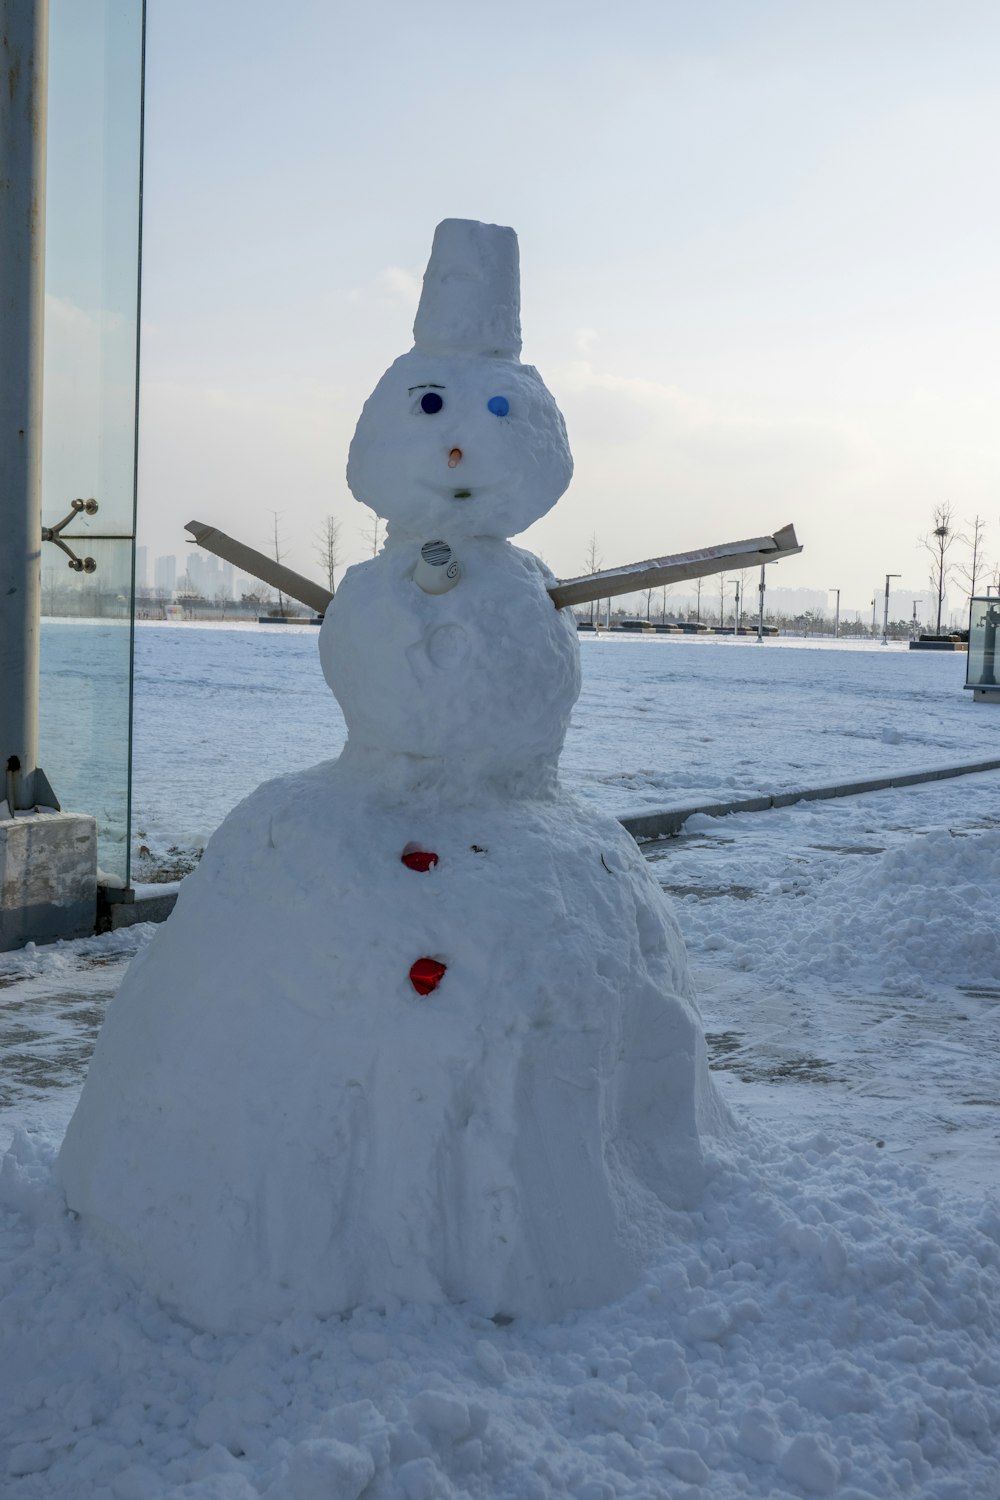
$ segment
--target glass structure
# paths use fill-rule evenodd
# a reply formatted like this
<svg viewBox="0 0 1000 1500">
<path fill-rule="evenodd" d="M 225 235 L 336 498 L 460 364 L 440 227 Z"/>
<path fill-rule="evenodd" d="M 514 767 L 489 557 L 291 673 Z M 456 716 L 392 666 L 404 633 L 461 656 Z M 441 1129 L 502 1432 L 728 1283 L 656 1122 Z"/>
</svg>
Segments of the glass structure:
<svg viewBox="0 0 1000 1500">
<path fill-rule="evenodd" d="M 41 673 L 39 703 L 39 758 L 63 809 L 96 816 L 100 870 L 129 884 L 132 683 L 144 28 L 143 0 L 50 0 L 47 156 L 43 448 L 43 526 L 58 527 L 78 499 L 98 502 L 94 514 L 80 509 L 58 535 L 88 570 L 77 571 L 63 549 L 43 543 Z"/>
<path fill-rule="evenodd" d="M 1000 699 L 1000 597 L 973 597 L 970 602 L 970 621 L 966 687 L 975 690 L 975 697 Z"/>
</svg>

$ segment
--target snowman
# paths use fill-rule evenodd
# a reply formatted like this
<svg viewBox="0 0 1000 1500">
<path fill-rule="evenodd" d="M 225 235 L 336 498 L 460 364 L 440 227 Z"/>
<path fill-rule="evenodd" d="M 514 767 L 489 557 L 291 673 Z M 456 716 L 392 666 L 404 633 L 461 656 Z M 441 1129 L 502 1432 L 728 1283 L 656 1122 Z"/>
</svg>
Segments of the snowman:
<svg viewBox="0 0 1000 1500">
<path fill-rule="evenodd" d="M 175 912 L 131 967 L 110 1009 L 58 1163 L 68 1202 L 153 1291 L 201 1328 L 241 1331 L 295 1311 L 323 1315 L 403 1300 L 461 1300 L 487 1315 L 549 1319 L 622 1296 L 699 1200 L 712 1148 L 730 1124 L 712 1084 L 679 931 L 634 843 L 615 820 L 584 808 L 558 785 L 557 761 L 581 680 L 574 618 L 552 606 L 547 568 L 507 540 L 551 509 L 570 481 L 572 465 L 562 418 L 536 370 L 520 362 L 518 242 L 509 228 L 451 219 L 438 226 L 409 351 L 391 366 L 364 407 L 349 454 L 351 491 L 389 522 L 383 552 L 348 572 L 320 632 L 321 667 L 344 712 L 349 737 L 340 759 L 265 783 L 229 815 L 181 889 Z"/>
</svg>

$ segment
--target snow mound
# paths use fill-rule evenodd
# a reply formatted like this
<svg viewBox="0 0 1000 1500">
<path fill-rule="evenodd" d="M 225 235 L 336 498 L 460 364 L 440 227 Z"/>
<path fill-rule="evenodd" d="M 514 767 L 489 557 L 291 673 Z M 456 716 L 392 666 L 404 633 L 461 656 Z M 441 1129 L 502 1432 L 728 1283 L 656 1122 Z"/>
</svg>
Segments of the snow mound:
<svg viewBox="0 0 1000 1500">
<path fill-rule="evenodd" d="M 5 1500 L 74 1500 L 83 1495 L 301 1500 L 315 1496 L 430 1497 L 616 1497 L 620 1500 L 801 1500 L 805 1497 L 994 1500 L 1000 1475 L 1000 1204 L 965 1201 L 929 1187 L 923 1173 L 818 1137 L 794 1141 L 758 1140 L 748 1128 L 731 1163 L 711 1171 L 698 1212 L 678 1217 L 660 1254 L 625 1299 L 547 1326 L 520 1319 L 500 1325 L 468 1306 L 397 1303 L 327 1319 L 298 1313 L 245 1336 L 194 1333 L 136 1285 L 64 1209 L 48 1153 L 22 1134 L 2 1164 L 0 1194 L 5 1253 L 0 1263 L 0 1471 Z"/>
<path fill-rule="evenodd" d="M 1000 932 L 997 921 L 997 893 L 1000 888 L 1000 829 L 959 836 L 946 830 L 936 830 L 882 854 L 858 874 L 843 874 L 828 883 L 820 897 L 824 911 L 816 913 L 809 938 L 801 933 L 789 970 L 792 977 L 821 973 L 833 980 L 869 974 L 885 992 L 924 993 L 928 986 L 1000 982 Z"/>
<path fill-rule="evenodd" d="M 959 834 L 938 828 L 866 859 L 861 867 L 831 864 L 825 879 L 812 878 L 798 889 L 793 865 L 777 877 L 762 879 L 757 901 L 728 903 L 724 925 L 715 911 L 699 910 L 697 902 L 684 904 L 684 927 L 689 942 L 721 957 L 729 956 L 738 968 L 768 973 L 770 984 L 791 988 L 814 979 L 833 986 L 851 985 L 888 994 L 922 996 L 957 985 L 1000 986 L 1000 934 L 996 914 L 996 893 L 1000 886 L 1000 829 Z M 720 819 L 690 818 L 684 828 L 720 834 Z M 771 894 L 780 897 L 780 919 L 772 913 Z"/>
</svg>

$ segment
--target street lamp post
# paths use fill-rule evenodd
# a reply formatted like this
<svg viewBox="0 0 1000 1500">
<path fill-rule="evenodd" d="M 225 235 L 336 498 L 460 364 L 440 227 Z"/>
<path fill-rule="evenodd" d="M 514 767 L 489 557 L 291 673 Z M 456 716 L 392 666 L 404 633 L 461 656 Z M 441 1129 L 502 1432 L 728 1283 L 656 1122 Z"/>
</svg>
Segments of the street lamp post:
<svg viewBox="0 0 1000 1500">
<path fill-rule="evenodd" d="M 876 618 L 877 596 L 874 596 L 871 602 L 872 606 L 871 637 L 874 642 L 876 630 Z"/>
<path fill-rule="evenodd" d="M 889 601 L 890 579 L 902 577 L 899 574 L 887 573 L 885 579 L 884 612 L 882 642 L 883 646 L 888 643 L 887 628 L 888 630 L 888 617 Z"/>
<path fill-rule="evenodd" d="M 835 628 L 835 639 L 839 639 L 840 595 L 842 591 L 838 588 L 829 590 L 836 593 Z"/>
</svg>

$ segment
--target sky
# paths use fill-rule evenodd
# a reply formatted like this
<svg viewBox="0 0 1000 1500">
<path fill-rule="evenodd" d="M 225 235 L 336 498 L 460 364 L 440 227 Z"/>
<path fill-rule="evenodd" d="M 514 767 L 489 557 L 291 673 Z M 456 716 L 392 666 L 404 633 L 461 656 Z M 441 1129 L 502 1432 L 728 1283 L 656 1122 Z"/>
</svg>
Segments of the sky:
<svg viewBox="0 0 1000 1500">
<path fill-rule="evenodd" d="M 538 366 L 566 416 L 577 475 L 559 506 L 520 538 L 564 578 L 583 572 L 592 535 L 605 567 L 795 525 L 805 552 L 772 572 L 773 585 L 842 590 L 842 608 L 865 611 L 891 571 L 902 589 L 924 590 L 929 569 L 919 544 L 939 503 L 952 503 L 957 524 L 984 517 L 987 554 L 1000 559 L 1000 456 L 994 434 L 999 395 L 996 152 L 1000 131 L 1000 11 L 991 0 L 872 0 L 571 3 L 561 0 L 347 6 L 303 0 L 278 8 L 250 0 L 148 0 L 139 539 L 153 553 L 184 551 L 183 522 L 204 519 L 265 550 L 277 510 L 289 565 L 318 576 L 315 535 L 327 514 L 340 521 L 344 564 L 361 559 L 368 516 L 345 487 L 346 450 L 362 403 L 386 366 L 406 349 L 434 225 L 450 215 L 513 225 L 521 239 L 523 358 Z"/>
</svg>

